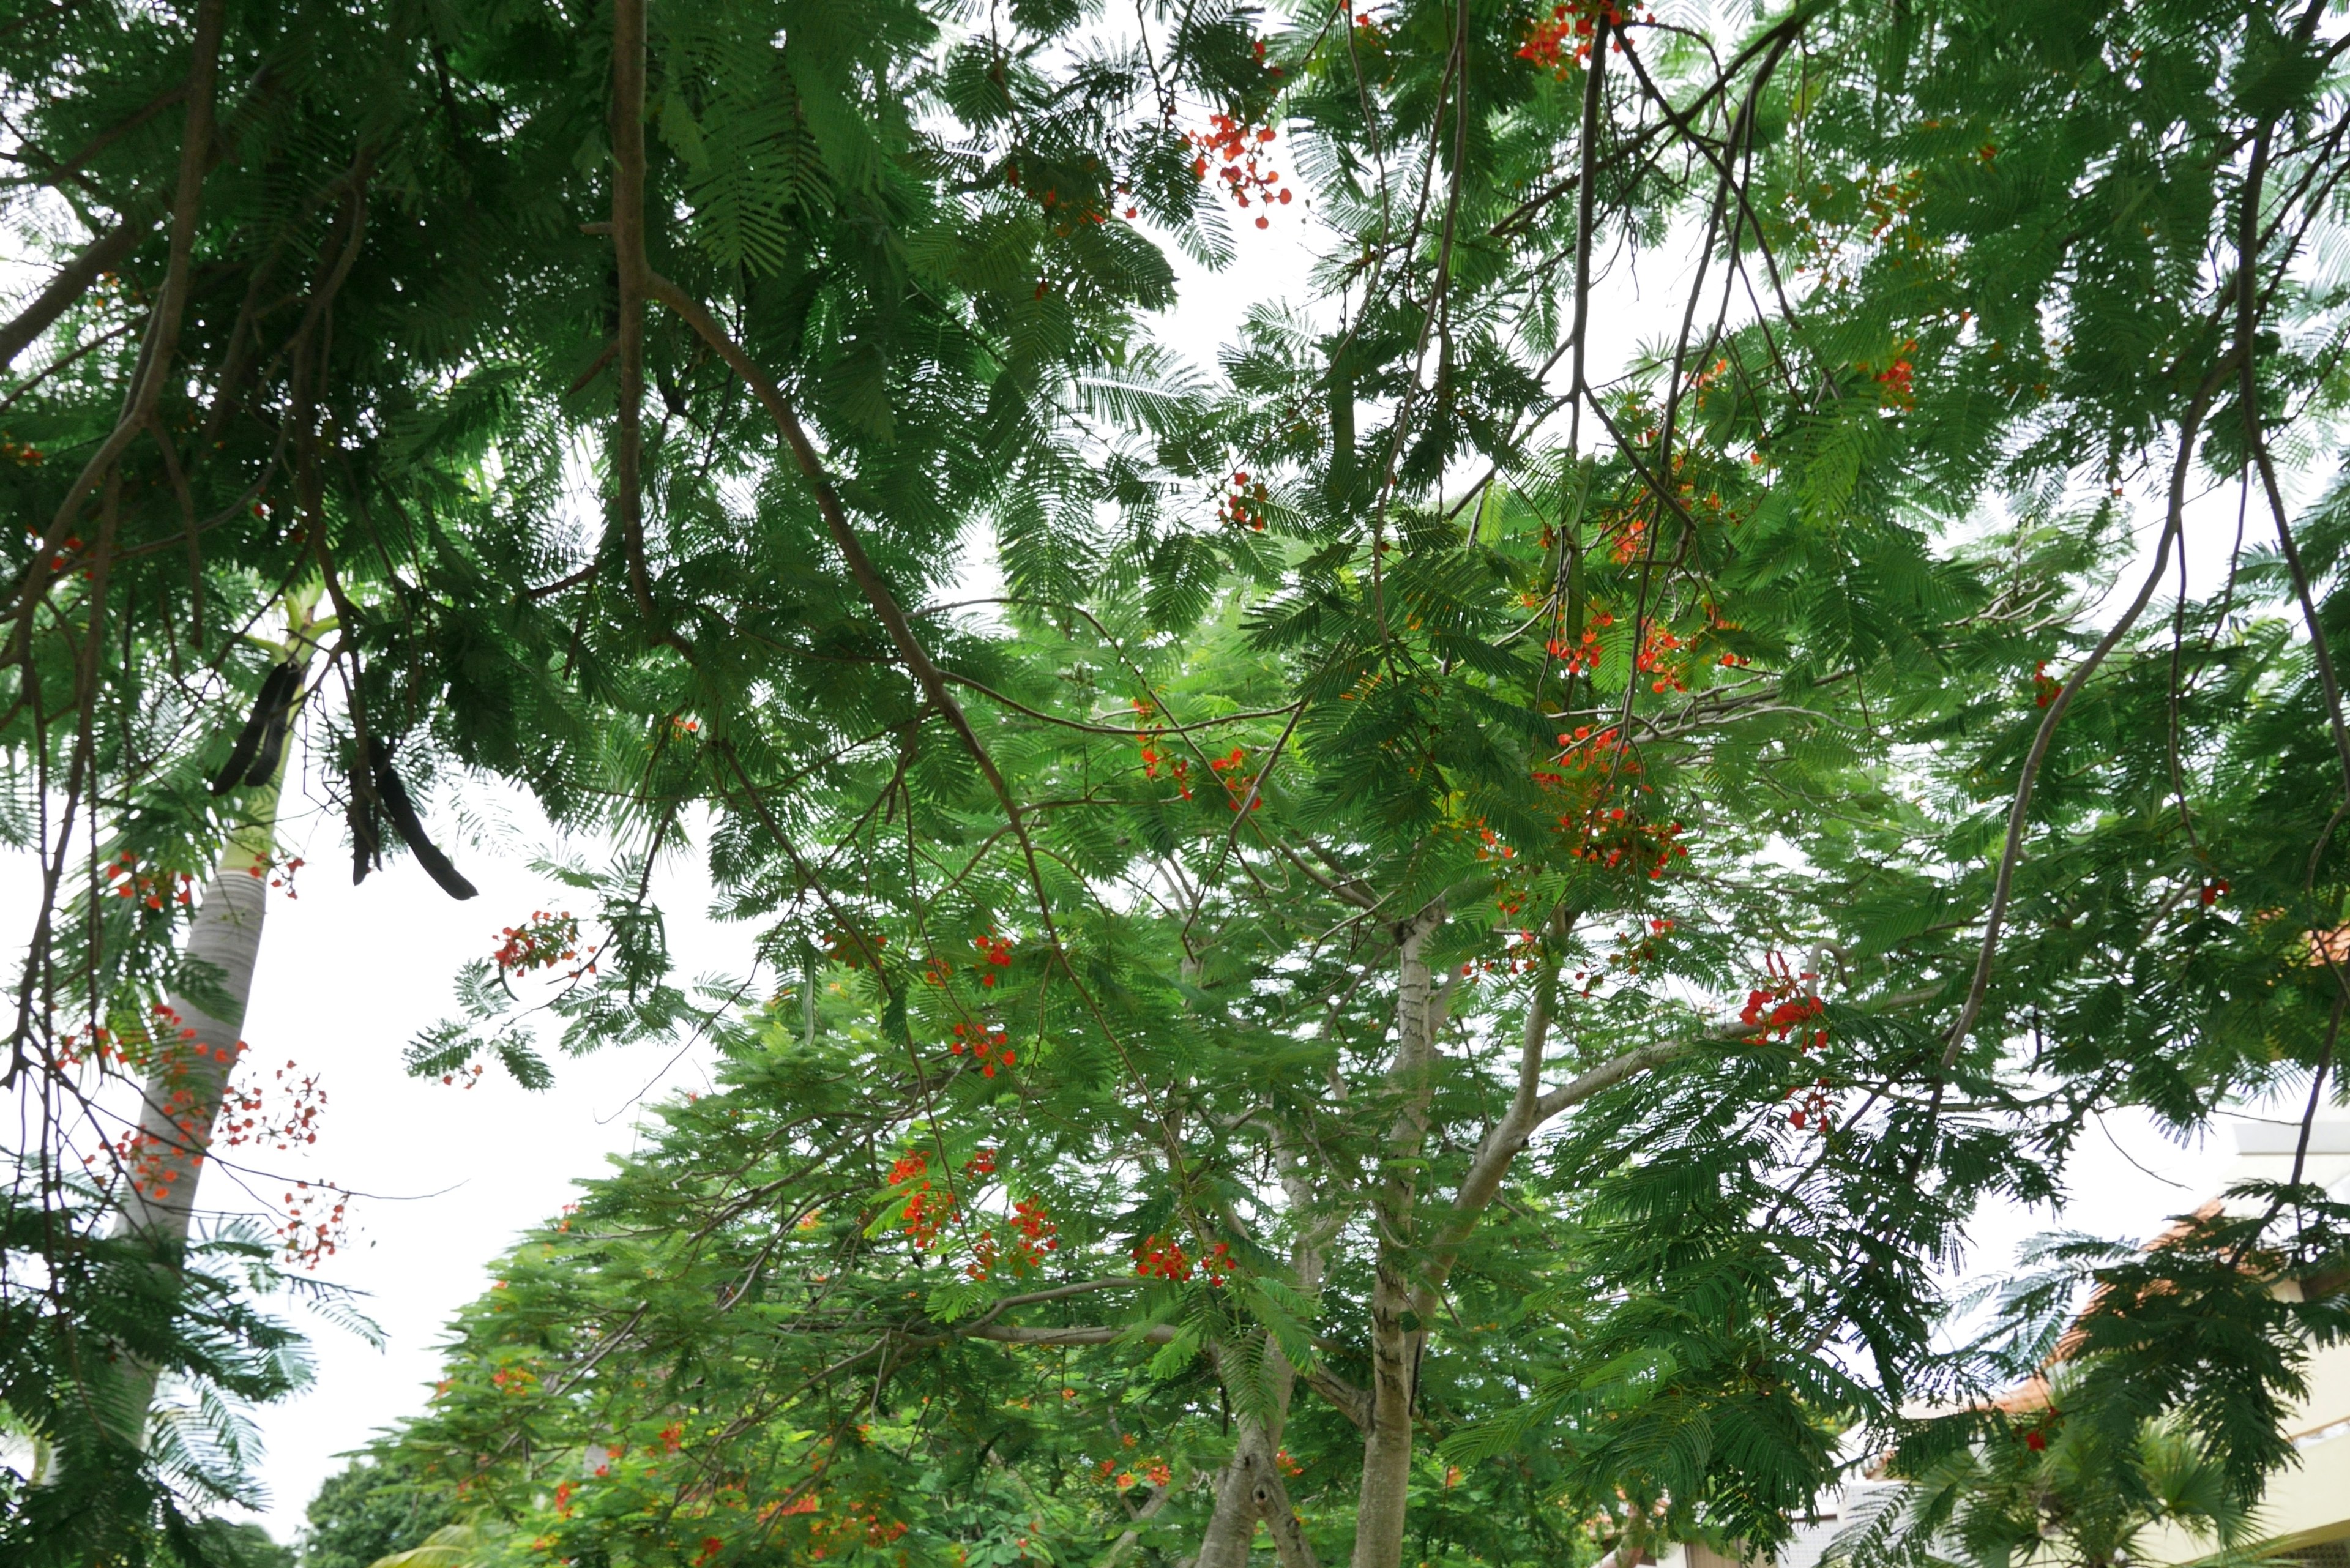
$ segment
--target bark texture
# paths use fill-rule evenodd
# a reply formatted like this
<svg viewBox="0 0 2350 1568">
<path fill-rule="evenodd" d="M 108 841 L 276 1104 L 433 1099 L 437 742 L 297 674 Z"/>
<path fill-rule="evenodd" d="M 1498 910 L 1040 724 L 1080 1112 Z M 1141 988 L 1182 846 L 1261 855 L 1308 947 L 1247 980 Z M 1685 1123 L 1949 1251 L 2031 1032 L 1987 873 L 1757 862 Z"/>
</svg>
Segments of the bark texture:
<svg viewBox="0 0 2350 1568">
<path fill-rule="evenodd" d="M 1425 1335 L 1413 1266 L 1413 1231 L 1419 1166 L 1426 1143 L 1435 1038 L 1442 1017 L 1426 952 L 1426 944 L 1445 916 L 1440 904 L 1423 911 L 1399 929 L 1398 1050 L 1387 1084 L 1397 1106 L 1375 1202 L 1378 1253 L 1369 1305 L 1372 1376 L 1352 1568 L 1399 1568 L 1406 1522 L 1418 1360 Z"/>
</svg>

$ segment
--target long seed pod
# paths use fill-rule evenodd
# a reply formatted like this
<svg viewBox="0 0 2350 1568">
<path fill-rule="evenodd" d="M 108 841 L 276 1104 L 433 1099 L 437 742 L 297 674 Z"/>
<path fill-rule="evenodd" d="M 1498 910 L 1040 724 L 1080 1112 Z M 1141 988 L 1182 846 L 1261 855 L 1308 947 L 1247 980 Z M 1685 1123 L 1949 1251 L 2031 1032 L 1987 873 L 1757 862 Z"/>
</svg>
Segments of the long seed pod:
<svg viewBox="0 0 2350 1568">
<path fill-rule="evenodd" d="M 288 704 L 300 681 L 299 667 L 286 661 L 274 666 L 263 680 L 252 710 L 234 744 L 227 761 L 210 783 L 211 793 L 218 797 L 244 785 L 265 783 L 274 774 L 278 749 L 282 750 Z M 265 766 L 258 760 L 274 731 L 277 746 L 270 751 Z"/>
<path fill-rule="evenodd" d="M 248 788 L 267 784 L 276 777 L 293 717 L 297 711 L 307 666 L 289 664 L 277 667 L 286 674 L 283 697 L 268 712 L 265 732 L 243 782 Z"/>
<path fill-rule="evenodd" d="M 375 791 L 394 830 L 416 856 L 418 861 L 445 892 L 457 900 L 470 899 L 478 894 L 474 886 L 462 876 L 427 836 L 403 784 L 392 767 L 380 742 L 369 741 Z"/>
<path fill-rule="evenodd" d="M 354 886 L 361 884 L 371 870 L 380 867 L 381 856 L 381 833 L 375 805 L 361 790 L 366 779 L 362 772 L 355 767 L 352 777 L 352 789 L 346 814 L 351 835 L 353 859 L 352 881 Z"/>
</svg>

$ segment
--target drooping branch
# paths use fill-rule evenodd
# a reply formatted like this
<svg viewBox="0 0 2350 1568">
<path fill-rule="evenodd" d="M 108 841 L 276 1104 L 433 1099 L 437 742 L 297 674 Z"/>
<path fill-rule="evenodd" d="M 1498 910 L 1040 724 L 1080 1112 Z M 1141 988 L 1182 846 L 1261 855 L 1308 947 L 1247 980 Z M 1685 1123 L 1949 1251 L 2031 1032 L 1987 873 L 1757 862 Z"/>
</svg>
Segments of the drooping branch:
<svg viewBox="0 0 2350 1568">
<path fill-rule="evenodd" d="M 644 389 L 644 308 L 650 269 L 644 245 L 645 144 L 643 133 L 646 36 L 644 0 L 615 0 L 610 131 L 614 159 L 611 229 L 617 260 L 619 395 L 613 460 L 616 511 L 627 565 L 629 593 L 649 630 L 655 618 L 643 525 L 641 458 L 641 410 Z"/>
<path fill-rule="evenodd" d="M 2168 556 L 2181 531 L 2187 483 L 2202 423 L 2215 395 L 2235 368 L 2233 350 L 2205 378 L 2180 420 L 2178 449 L 2171 468 L 2165 520 L 2152 566 L 2135 598 L 2062 686 L 2045 711 L 2023 763 L 2014 794 L 1975 970 L 1959 1015 L 1949 1034 L 1935 1077 L 1934 1099 L 1939 1106 L 1943 1081 L 1976 1023 L 1986 995 L 2022 851 L 2035 783 L 2063 716 L 2080 690 L 2137 622 L 2168 570 Z"/>
</svg>

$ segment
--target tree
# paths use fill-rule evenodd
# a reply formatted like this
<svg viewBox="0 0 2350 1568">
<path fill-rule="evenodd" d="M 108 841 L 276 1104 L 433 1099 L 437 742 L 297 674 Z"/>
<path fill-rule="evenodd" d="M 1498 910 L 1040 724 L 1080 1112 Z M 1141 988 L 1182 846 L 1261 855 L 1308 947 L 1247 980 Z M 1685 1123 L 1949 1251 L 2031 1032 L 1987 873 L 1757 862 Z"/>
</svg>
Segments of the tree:
<svg viewBox="0 0 2350 1568">
<path fill-rule="evenodd" d="M 834 953 L 820 1019 L 754 1012 L 731 1031 L 728 1091 L 671 1110 L 660 1143 L 510 1259 L 408 1443 L 544 1552 L 644 1562 L 862 1551 L 992 1561 L 1142 1548 L 1232 1563 L 1267 1521 L 1283 1558 L 1551 1554 L 1565 1495 L 1604 1542 L 1706 1531 L 1767 1549 L 1835 1471 L 1830 1426 L 1856 1418 L 1920 1463 L 1981 1433 L 1981 1417 L 1905 1424 L 1904 1401 L 1978 1388 L 2033 1357 L 1938 1353 L 1936 1268 L 1983 1197 L 2047 1198 L 2088 1115 L 2131 1104 L 2191 1126 L 2233 1094 L 2331 1068 L 2345 746 L 2327 636 L 2343 614 L 2333 502 L 2295 518 L 2272 472 L 2269 408 L 2321 420 L 2338 386 L 2332 291 L 2295 268 L 2330 223 L 2331 67 L 2310 11 L 1794 9 L 1718 42 L 1607 9 L 1408 5 L 1312 16 L 1263 45 L 1263 79 L 1199 130 L 1193 172 L 1261 210 L 1284 127 L 1347 236 L 1326 271 L 1341 320 L 1260 317 L 1222 388 L 1078 382 L 1144 433 L 1107 442 L 1102 472 L 1136 478 L 1127 540 L 1034 556 L 1007 530 L 1005 625 L 897 656 L 927 701 L 911 725 L 810 734 L 801 718 L 738 711 L 702 742 L 722 782 L 715 859 L 743 911 Z M 2240 1500 L 2279 1459 L 2269 1420 L 2306 1344 L 2279 1331 L 2251 1358 L 2215 1348 L 2266 1289 L 2198 1293 L 2215 1355 L 2157 1369 L 2152 1286 L 2111 1299 L 2138 1413 L 2220 1410 L 2218 1465 Z M 1694 232 L 1700 264 L 1629 378 L 1600 386 L 1586 359 L 1600 261 Z M 2150 623 L 2202 474 L 2268 502 L 2280 545 Z M 2253 1230 L 2275 1271 L 2328 1280 L 2339 1232 L 2294 1189 Z M 2130 478 L 2152 473 L 2155 558 L 2115 618 L 2088 609 L 2116 575 Z M 835 748 L 820 771 L 774 763 L 775 745 Z M 1015 61 L 977 39 L 972 78 Z"/>
<path fill-rule="evenodd" d="M 1264 28 L 1240 10 L 1146 10 L 1123 38 L 1041 5 L 951 28 L 920 6 L 619 5 L 588 29 L 554 12 L 337 14 L 297 45 L 357 65 L 299 74 L 312 179 L 305 250 L 323 258 L 303 321 L 379 307 L 362 336 L 285 325 L 282 358 L 234 354 L 265 249 L 219 273 L 217 364 L 286 378 L 208 482 L 234 500 L 285 452 L 300 536 L 230 506 L 221 547 L 265 586 L 314 564 L 334 606 L 347 714 L 328 732 L 359 857 L 380 840 L 377 742 L 529 781 L 559 818 L 628 828 L 584 933 L 519 928 L 413 1061 L 438 1076 L 489 1054 L 540 1082 L 515 985 L 552 970 L 570 1049 L 693 1023 L 728 1040 L 735 1087 L 676 1113 L 662 1147 L 523 1255 L 478 1311 L 417 1456 L 526 1541 L 662 1560 L 823 1548 L 1012 1556 L 1092 1541 L 1234 1562 L 1266 1521 L 1281 1552 L 1393 1568 L 1412 1538 L 1499 1558 L 1552 1542 L 1564 1494 L 1604 1539 L 1713 1529 L 1766 1547 L 1832 1471 L 1830 1421 L 1947 1446 L 1972 1429 L 1904 1430 L 1900 1404 L 1990 1376 L 1934 1350 L 1935 1272 L 1983 1195 L 2046 1196 L 2090 1111 L 2137 1103 L 2189 1125 L 2232 1091 L 2332 1064 L 2345 738 L 2324 630 L 2340 613 L 2336 506 L 2293 518 L 2267 432 L 2331 406 L 2338 303 L 2321 273 L 2339 138 L 2318 14 L 2172 6 L 1871 11 L 1807 4 L 1720 40 L 1607 7 L 1413 3 Z M 1283 216 L 1300 166 L 1340 230 L 1322 317 L 1261 317 L 1213 388 L 1134 342 L 1170 275 L 1128 213 L 1211 256 Z M 74 800 L 162 646 L 95 680 L 113 535 L 76 590 L 71 526 L 149 452 L 94 390 L 69 409 L 90 457 L 26 558 L 21 607 L 55 574 L 90 607 L 41 647 L 83 739 L 26 746 Z M 733 910 L 766 920 L 765 960 L 840 988 L 817 1014 L 696 1004 L 671 983 L 645 868 L 698 808 Z M 2211 472 L 2269 502 L 2280 548 L 2154 626 L 2192 483 Z M 2243 1491 L 2277 1456 L 2245 1437 L 2293 1368 L 2289 1345 L 2251 1370 L 2220 1357 L 2147 1398 L 2229 1410 L 2223 1467 Z M 1605 270 L 1659 252 L 1697 263 L 1627 376 L 1591 362 Z M 2151 466 L 2162 547 L 2121 617 L 2091 615 L 2121 556 L 2116 484 Z M 611 493 L 593 547 L 556 526 L 567 443 L 593 431 Z M 990 622 L 947 599 L 952 541 L 991 527 L 1009 585 Z M 2289 1192 L 2255 1240 L 2296 1273 L 2330 1267 L 2334 1232 Z M 202 533 L 173 510 L 122 551 Z M 208 137 L 187 136 L 177 161 L 207 193 Z M 378 172 L 408 202 L 379 232 Z"/>
<path fill-rule="evenodd" d="M 369 1454 L 357 1459 L 324 1483 L 306 1509 L 307 1522 L 300 1540 L 301 1568 L 368 1568 L 380 1559 L 421 1544 L 429 1535 L 452 1521 L 446 1496 L 428 1493 L 396 1464 Z"/>
</svg>

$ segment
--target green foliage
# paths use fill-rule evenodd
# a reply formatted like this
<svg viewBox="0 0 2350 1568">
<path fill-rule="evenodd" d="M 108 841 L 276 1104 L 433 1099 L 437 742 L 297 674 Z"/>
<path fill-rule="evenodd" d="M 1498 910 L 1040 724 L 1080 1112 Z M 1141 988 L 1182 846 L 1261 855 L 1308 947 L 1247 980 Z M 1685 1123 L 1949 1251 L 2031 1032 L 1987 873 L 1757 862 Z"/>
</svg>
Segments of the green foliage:
<svg viewBox="0 0 2350 1568">
<path fill-rule="evenodd" d="M 432 1532 L 452 1521 L 452 1511 L 446 1495 L 420 1486 L 388 1456 L 364 1455 L 325 1481 L 305 1509 L 306 1523 L 299 1540 L 300 1568 L 370 1568 L 379 1559 L 421 1545 Z"/>
<path fill-rule="evenodd" d="M 2272 1417 L 2340 1310 L 2338 1217 L 2298 1188 L 2150 1257 L 2066 1252 L 1996 1337 L 1954 1354 L 1934 1337 L 1977 1205 L 2052 1200 L 2087 1119 L 2123 1106 L 2191 1129 L 2233 1098 L 2333 1070 L 2350 746 L 2325 648 L 2350 630 L 2343 493 L 2296 515 L 2272 473 L 2330 475 L 2344 327 L 2335 202 L 2345 99 L 2314 9 L 1799 5 L 1715 38 L 1594 8 L 1424 0 L 1275 23 L 1240 6 L 1008 7 L 625 0 L 589 20 L 549 7 L 220 9 L 224 130 L 176 254 L 150 215 L 109 287 L 35 328 L 52 375 L 11 395 L 11 503 L 25 514 L 5 729 L 21 836 L 52 865 L 11 1070 L 54 1115 L 146 1054 L 78 1054 L 74 1027 L 141 1020 L 174 975 L 178 909 L 105 898 L 99 858 L 200 871 L 238 819 L 203 791 L 276 654 L 236 631 L 315 577 L 332 613 L 305 723 L 367 873 L 402 777 L 445 798 L 481 774 L 523 783 L 561 826 L 610 836 L 608 865 L 548 864 L 585 911 L 512 926 L 410 1064 L 549 1082 L 549 1053 L 692 1033 L 718 1043 L 723 1087 L 681 1105 L 460 1318 L 445 1385 L 384 1460 L 500 1553 L 622 1564 L 868 1556 L 910 1563 L 1243 1554 L 1263 1521 L 1289 1560 L 1558 1562 L 1670 1535 L 1773 1545 L 1838 1471 L 1842 1433 L 1946 1457 L 1964 1437 L 1903 1418 L 1914 1400 L 1969 1405 L 2037 1364 L 2084 1279 L 2102 1284 L 2083 1376 L 2106 1456 L 2192 1419 L 2234 1506 L 2282 1459 Z M 187 74 L 177 17 L 27 12 L 26 143 L 92 150 L 55 199 L 181 190 L 168 116 L 96 140 Z M 1174 273 L 1128 210 L 1198 257 L 1238 258 L 1296 188 L 1337 235 L 1298 310 L 1258 310 L 1207 380 L 1146 340 Z M 648 873 L 699 822 L 723 913 L 758 927 L 760 974 L 679 978 Z M 2168 587 L 2187 493 L 2217 483 L 2274 506 L 2275 552 L 2238 540 L 2218 591 Z M 1678 277 L 1629 368 L 1590 362 L 1632 269 Z M 99 1310 L 31 1251 L 8 1283 L 68 1324 Z M 9 1407 L 39 1429 L 74 1379 L 58 1361 Z M 43 1195 L 76 1145 L 61 1131 L 16 1156 Z M 972 603 L 958 561 L 992 544 L 1004 591 Z M 2153 516 L 2163 545 L 2134 597 L 2132 524 Z M 172 1516 L 156 1472 L 137 1467 L 139 1528 Z M 158 1335 L 203 1298 L 193 1282 L 149 1303 Z M 138 332 L 172 370 L 140 406 Z M 2276 1271 L 2323 1286 L 2289 1309 L 2263 1288 Z"/>
<path fill-rule="evenodd" d="M 265 1536 L 192 1514 L 192 1506 L 256 1501 L 249 1471 L 254 1435 L 236 1405 L 278 1398 L 309 1381 L 299 1335 L 256 1303 L 285 1282 L 273 1266 L 274 1245 L 254 1226 L 231 1226 L 189 1249 L 168 1269 L 147 1242 L 74 1225 L 95 1198 L 85 1190 L 72 1207 L 37 1205 L 9 1195 L 0 1205 L 0 1243 L 11 1280 L 46 1276 L 48 1296 L 15 1289 L 0 1301 L 0 1397 L 7 1413 L 6 1434 L 31 1449 L 32 1466 L 0 1462 L 0 1552 L 27 1565 L 159 1560 L 191 1568 L 276 1568 Z M 130 1375 L 134 1366 L 162 1376 L 163 1405 L 151 1422 L 144 1404 L 151 1381 Z M 70 1249 L 54 1241 L 60 1220 L 82 1232 Z M 73 1303 L 71 1318 L 49 1310 L 52 1300 Z"/>
<path fill-rule="evenodd" d="M 1866 1491 L 1823 1560 L 1838 1564 L 1960 1564 L 1970 1568 L 2019 1568 L 2037 1563 L 2099 1568 L 2176 1548 L 2176 1536 L 2211 1548 L 2204 1564 L 2246 1563 L 2272 1555 L 2278 1543 L 2252 1538 L 2253 1520 L 2210 1445 L 2180 1417 L 2108 1422 L 2096 1391 L 2076 1377 L 2060 1376 L 2053 1386 L 2034 1385 L 2013 1426 L 1935 1459 L 1912 1478 Z M 2101 1364 L 2091 1355 L 2081 1363 L 2094 1380 Z"/>
</svg>

